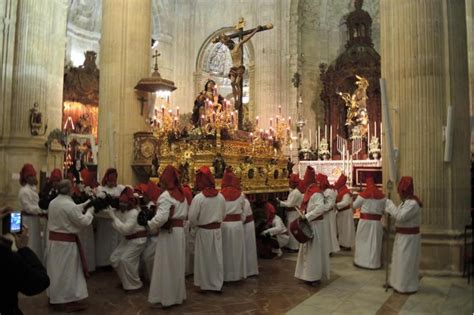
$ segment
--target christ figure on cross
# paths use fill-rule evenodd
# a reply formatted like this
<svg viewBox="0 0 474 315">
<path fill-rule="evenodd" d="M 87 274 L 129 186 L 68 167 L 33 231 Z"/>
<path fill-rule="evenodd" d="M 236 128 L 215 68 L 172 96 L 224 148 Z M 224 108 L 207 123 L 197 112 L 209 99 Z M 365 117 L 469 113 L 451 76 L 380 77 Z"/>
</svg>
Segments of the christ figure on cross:
<svg viewBox="0 0 474 315">
<path fill-rule="evenodd" d="M 269 24 L 245 31 L 243 30 L 244 24 L 243 18 L 240 18 L 239 23 L 235 26 L 238 32 L 228 35 L 222 34 L 213 41 L 215 43 L 220 42 L 227 46 L 230 51 L 232 60 L 232 66 L 229 72 L 228 76 L 231 81 L 232 90 L 234 98 L 234 107 L 239 111 L 238 124 L 238 128 L 242 131 L 243 119 L 243 106 L 242 102 L 243 88 L 243 79 L 245 71 L 245 68 L 243 64 L 243 45 L 258 32 L 268 30 L 273 28 L 273 24 Z M 233 39 L 239 37 L 239 40 L 236 44 Z"/>
</svg>

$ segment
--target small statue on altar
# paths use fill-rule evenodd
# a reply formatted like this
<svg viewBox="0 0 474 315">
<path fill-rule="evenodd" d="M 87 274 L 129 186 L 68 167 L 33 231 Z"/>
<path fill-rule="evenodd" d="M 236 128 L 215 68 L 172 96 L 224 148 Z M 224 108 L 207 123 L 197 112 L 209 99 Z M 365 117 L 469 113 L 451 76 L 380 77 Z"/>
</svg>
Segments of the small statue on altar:
<svg viewBox="0 0 474 315">
<path fill-rule="evenodd" d="M 212 106 L 217 107 L 218 105 L 223 106 L 224 102 L 224 97 L 217 93 L 216 82 L 210 79 L 206 83 L 202 92 L 196 97 L 191 118 L 192 123 L 195 128 L 200 126 L 204 123 L 201 118 L 205 114 L 206 106 L 206 102 L 212 102 Z M 216 107 L 211 109 L 217 109 Z"/>
<path fill-rule="evenodd" d="M 224 172 L 226 168 L 226 164 L 224 159 L 220 153 L 217 153 L 217 154 L 213 161 L 212 165 L 214 169 L 214 174 L 215 178 L 223 178 Z"/>
<path fill-rule="evenodd" d="M 380 153 L 379 138 L 374 136 L 370 138 L 372 139 L 371 140 L 369 144 L 369 158 L 372 159 L 377 160 L 381 157 Z"/>
</svg>

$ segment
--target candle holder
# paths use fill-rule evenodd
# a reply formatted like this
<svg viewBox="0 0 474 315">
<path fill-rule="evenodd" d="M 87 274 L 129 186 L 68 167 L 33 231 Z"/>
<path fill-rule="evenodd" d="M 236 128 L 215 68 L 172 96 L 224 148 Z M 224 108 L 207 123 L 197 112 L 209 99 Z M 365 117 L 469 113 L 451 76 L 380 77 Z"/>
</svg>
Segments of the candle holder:
<svg viewBox="0 0 474 315">
<path fill-rule="evenodd" d="M 372 139 L 371 140 L 369 144 L 369 158 L 372 159 L 376 160 L 380 159 L 381 155 L 380 154 L 380 147 L 379 138 L 374 136 L 370 138 Z"/>
</svg>

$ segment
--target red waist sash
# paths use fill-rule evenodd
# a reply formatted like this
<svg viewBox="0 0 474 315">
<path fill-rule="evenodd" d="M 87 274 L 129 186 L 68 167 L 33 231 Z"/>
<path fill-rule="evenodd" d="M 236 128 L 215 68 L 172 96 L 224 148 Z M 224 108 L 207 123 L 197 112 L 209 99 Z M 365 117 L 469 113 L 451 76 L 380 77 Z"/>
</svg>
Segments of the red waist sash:
<svg viewBox="0 0 474 315">
<path fill-rule="evenodd" d="M 408 235 L 412 235 L 419 234 L 420 232 L 418 225 L 417 227 L 396 227 L 396 233 Z"/>
<path fill-rule="evenodd" d="M 228 215 L 224 218 L 224 222 L 230 222 L 241 221 L 241 215 L 239 214 L 230 214 Z"/>
<path fill-rule="evenodd" d="M 286 207 L 286 211 L 290 212 L 295 211 L 296 211 L 296 208 L 292 207 L 288 207 L 287 209 Z"/>
<path fill-rule="evenodd" d="M 83 273 L 86 278 L 90 277 L 88 270 L 88 266 L 85 254 L 81 243 L 79 238 L 76 234 L 68 233 L 57 232 L 53 231 L 49 231 L 49 240 L 63 242 L 71 242 L 76 243 L 79 252 Z"/>
<path fill-rule="evenodd" d="M 129 240 L 140 238 L 145 238 L 149 235 L 148 234 L 146 230 L 142 230 L 130 235 L 126 235 L 125 237 L 128 241 Z"/>
<path fill-rule="evenodd" d="M 338 209 L 339 213 L 340 212 L 351 209 L 351 206 L 349 205 L 341 209 Z"/>
<path fill-rule="evenodd" d="M 184 220 L 180 219 L 172 219 L 170 220 L 171 224 L 171 227 L 184 227 Z"/>
<path fill-rule="evenodd" d="M 254 221 L 254 219 L 253 215 L 248 215 L 245 220 L 244 224 Z"/>
<path fill-rule="evenodd" d="M 310 221 L 311 222 L 318 220 L 323 220 L 324 219 L 324 215 L 323 214 Z"/>
<path fill-rule="evenodd" d="M 360 213 L 360 219 L 367 220 L 381 221 L 382 215 L 376 214 L 364 213 Z"/>
<path fill-rule="evenodd" d="M 221 223 L 219 222 L 215 222 L 211 223 L 203 225 L 199 225 L 199 228 L 208 229 L 210 230 L 215 229 L 219 229 L 221 227 Z"/>
</svg>

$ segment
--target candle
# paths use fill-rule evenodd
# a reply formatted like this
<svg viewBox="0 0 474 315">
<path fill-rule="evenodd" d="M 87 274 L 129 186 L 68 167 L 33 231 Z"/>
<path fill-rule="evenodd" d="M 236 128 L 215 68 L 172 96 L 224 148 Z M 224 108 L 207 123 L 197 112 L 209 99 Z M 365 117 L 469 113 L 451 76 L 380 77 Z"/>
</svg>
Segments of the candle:
<svg viewBox="0 0 474 315">
<path fill-rule="evenodd" d="M 374 123 L 374 136 L 377 137 L 377 126 L 375 120 Z"/>
<path fill-rule="evenodd" d="M 165 110 L 164 106 L 161 106 L 162 116 L 166 115 L 165 114 Z"/>
<path fill-rule="evenodd" d="M 287 137 L 291 136 L 290 135 L 290 128 L 289 127 L 285 130 L 287 130 Z"/>
<path fill-rule="evenodd" d="M 169 108 L 168 112 L 171 117 L 172 115 L 172 110 L 170 109 Z"/>
<path fill-rule="evenodd" d="M 288 123 L 291 129 L 291 116 L 289 116 L 288 119 Z"/>
<path fill-rule="evenodd" d="M 368 123 L 367 128 L 367 138 L 369 144 L 370 142 L 370 123 Z"/>
<path fill-rule="evenodd" d="M 253 133 L 251 131 L 249 138 L 250 136 L 250 140 L 254 139 L 253 138 Z"/>
<path fill-rule="evenodd" d="M 312 146 L 311 135 L 311 129 L 309 129 L 309 140 L 310 148 Z"/>
<path fill-rule="evenodd" d="M 279 120 L 279 116 L 276 116 L 276 127 L 278 127 Z"/>
<path fill-rule="evenodd" d="M 216 115 L 215 111 L 212 112 L 212 117 L 214 123 L 216 120 Z"/>
<path fill-rule="evenodd" d="M 179 116 L 179 105 L 176 109 L 176 116 Z"/>
<path fill-rule="evenodd" d="M 328 138 L 327 137 L 327 126 L 325 123 L 324 131 L 325 129 L 324 137 L 327 141 Z"/>
<path fill-rule="evenodd" d="M 178 126 L 177 125 L 178 119 L 176 116 L 174 119 L 174 127 Z"/>
<path fill-rule="evenodd" d="M 205 125 L 204 124 L 205 115 L 204 117 L 204 115 L 201 115 L 201 126 Z"/>
<path fill-rule="evenodd" d="M 232 111 L 231 116 L 231 123 L 233 126 L 234 122 L 234 114 Z"/>
<path fill-rule="evenodd" d="M 158 120 L 156 121 L 158 129 L 160 128 L 160 121 Z"/>
<path fill-rule="evenodd" d="M 273 118 L 270 118 L 270 127 L 272 127 Z"/>
<path fill-rule="evenodd" d="M 279 104 L 278 109 L 279 111 L 279 115 L 281 115 L 281 107 Z"/>
<path fill-rule="evenodd" d="M 259 122 L 259 116 L 256 116 L 256 128 L 258 126 Z"/>
<path fill-rule="evenodd" d="M 332 157 L 332 124 L 330 127 L 330 137 L 328 143 L 328 148 L 330 151 Z"/>
</svg>

